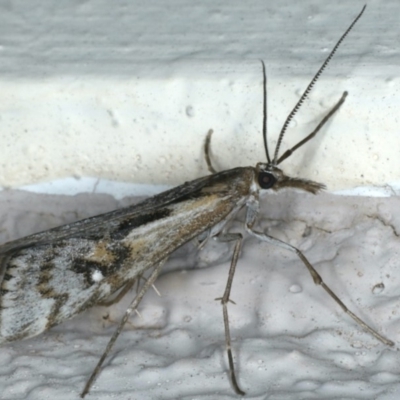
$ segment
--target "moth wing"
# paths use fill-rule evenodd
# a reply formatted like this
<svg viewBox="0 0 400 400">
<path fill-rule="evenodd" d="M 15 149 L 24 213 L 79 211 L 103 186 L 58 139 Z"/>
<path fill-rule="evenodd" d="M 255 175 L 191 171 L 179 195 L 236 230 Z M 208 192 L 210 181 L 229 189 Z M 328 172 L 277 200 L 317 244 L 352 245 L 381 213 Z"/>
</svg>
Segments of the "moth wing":
<svg viewBox="0 0 400 400">
<path fill-rule="evenodd" d="M 199 179 L 185 184 L 135 205 L 23 238 L 3 246 L 0 316 L 0 343 L 34 336 L 107 298 L 121 287 L 135 279 L 158 262 L 167 258 L 171 252 L 198 234 L 223 222 L 228 215 L 234 212 L 244 204 L 246 198 L 238 189 L 236 181 L 241 182 L 248 188 L 248 169 L 239 168 Z"/>
<path fill-rule="evenodd" d="M 207 176 L 191 181 L 147 199 L 139 203 L 92 217 L 34 234 L 3 244 L 0 248 L 0 263 L 1 261 L 1 255 L 24 248 L 45 244 L 55 242 L 62 239 L 74 237 L 79 238 L 90 237 L 94 231 L 97 237 L 101 233 L 105 234 L 115 226 L 118 226 L 120 221 L 128 216 L 133 217 L 156 210 L 196 191 L 200 190 L 209 183 L 210 177 Z M 222 174 L 227 171 L 219 173 Z"/>
</svg>

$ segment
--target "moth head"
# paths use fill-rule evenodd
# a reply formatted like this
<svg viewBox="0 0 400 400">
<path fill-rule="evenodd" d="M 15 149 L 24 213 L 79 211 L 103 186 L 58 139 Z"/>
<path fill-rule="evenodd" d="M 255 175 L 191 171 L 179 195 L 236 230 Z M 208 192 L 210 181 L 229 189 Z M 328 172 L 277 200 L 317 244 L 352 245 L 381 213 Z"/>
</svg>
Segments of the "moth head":
<svg viewBox="0 0 400 400">
<path fill-rule="evenodd" d="M 340 99 L 321 121 L 313 131 L 294 146 L 288 149 L 279 157 L 279 153 L 283 138 L 288 127 L 291 121 L 312 89 L 314 85 L 341 43 L 353 27 L 364 11 L 365 7 L 342 36 L 339 40 L 309 84 L 297 103 L 289 114 L 284 123 L 280 132 L 274 152 L 271 158 L 268 150 L 267 133 L 267 85 L 266 70 L 264 62 L 261 59 L 263 76 L 263 134 L 267 163 L 259 163 L 256 168 L 258 176 L 257 181 L 260 188 L 278 190 L 285 187 L 291 187 L 307 191 L 312 193 L 316 193 L 325 187 L 325 185 L 315 182 L 303 179 L 287 177 L 277 166 L 299 148 L 305 144 L 315 136 L 340 107 L 343 103 L 348 93 L 345 91 Z"/>
<path fill-rule="evenodd" d="M 293 188 L 309 192 L 316 195 L 320 190 L 325 189 L 325 185 L 320 183 L 304 179 L 290 177 L 284 174 L 284 172 L 279 168 L 269 163 L 258 163 L 256 167 L 256 180 L 258 185 L 261 190 L 269 190 L 278 191 L 285 188 Z"/>
</svg>

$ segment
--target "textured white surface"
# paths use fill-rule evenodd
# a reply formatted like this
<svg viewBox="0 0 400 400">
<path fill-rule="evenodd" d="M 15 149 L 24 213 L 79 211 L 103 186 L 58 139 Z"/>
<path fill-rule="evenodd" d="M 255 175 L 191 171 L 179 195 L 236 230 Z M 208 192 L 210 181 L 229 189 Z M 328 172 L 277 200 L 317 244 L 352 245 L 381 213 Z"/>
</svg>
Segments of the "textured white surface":
<svg viewBox="0 0 400 400">
<path fill-rule="evenodd" d="M 400 358 L 397 345 L 400 341 L 399 294 L 399 241 L 400 221 L 397 197 L 364 199 L 330 195 L 308 196 L 287 193 L 265 198 L 259 225 L 273 235 L 301 249 L 321 274 L 325 281 L 353 311 L 397 344 L 393 349 L 381 344 L 357 327 L 320 288 L 315 286 L 308 272 L 294 255 L 246 237 L 233 286 L 232 297 L 236 304 L 229 307 L 235 360 L 240 384 L 250 399 L 398 399 L 400 392 Z M 232 252 L 229 245 L 211 242 L 199 253 L 191 242 L 172 257 L 156 285 L 162 296 L 150 290 L 139 309 L 143 319 L 136 316 L 125 328 L 88 398 L 103 399 L 114 397 L 120 399 L 236 399 L 228 379 L 221 306 L 214 299 L 222 295 Z M 112 308 L 95 308 L 33 339 L 1 346 L 0 354 L 1 399 L 76 399 L 104 348 L 131 295 Z M 7 232 L 2 241 L 122 206 L 106 195 L 52 196 L 3 191 L 1 195 L 2 225 Z M 241 231 L 242 223 L 236 222 L 232 230 Z"/>
<path fill-rule="evenodd" d="M 277 3 L 259 0 L 246 2 L 206 1 L 195 4 L 186 0 L 165 2 L 126 1 L 111 5 L 107 1 L 65 2 L 61 5 L 42 0 L 32 2 L 29 11 L 23 3 L 14 2 L 1 5 L 0 122 L 0 147 L 6 150 L 0 165 L 0 184 L 13 187 L 72 176 L 93 176 L 128 182 L 174 185 L 206 173 L 201 148 L 206 132 L 214 128 L 213 149 L 219 166 L 224 169 L 239 165 L 253 165 L 264 158 L 261 135 L 262 103 L 261 69 L 259 59 L 265 59 L 268 74 L 269 130 L 272 138 L 277 134 L 286 116 L 334 44 L 364 4 L 355 2 L 283 1 Z M 293 144 L 309 132 L 346 89 L 350 94 L 344 106 L 318 138 L 303 151 L 285 162 L 287 172 L 323 181 L 332 190 L 400 182 L 398 110 L 400 106 L 398 1 L 374 1 L 369 3 L 365 14 L 343 45 L 292 125 L 285 142 Z"/>
<path fill-rule="evenodd" d="M 206 173 L 201 148 L 207 129 L 214 128 L 213 154 L 220 169 L 264 160 L 261 136 L 261 74 L 258 59 L 265 59 L 268 69 L 270 132 L 276 134 L 293 104 L 332 46 L 364 3 L 343 1 L 265 2 L 172 1 L 168 3 L 131 1 L 114 3 L 96 0 L 56 3 L 48 1 L 16 2 L 1 4 L 0 123 L 0 145 L 3 149 L 0 170 L 1 184 L 13 187 L 73 176 L 94 176 L 128 182 L 178 184 Z M 230 307 L 234 351 L 239 381 L 250 399 L 399 399 L 400 357 L 397 350 L 400 340 L 399 303 L 399 206 L 397 198 L 362 199 L 324 195 L 317 197 L 288 194 L 265 200 L 260 223 L 274 235 L 300 248 L 350 308 L 395 342 L 396 349 L 388 349 L 356 327 L 312 280 L 296 256 L 246 238 L 232 294 L 237 305 Z M 157 283 L 162 298 L 150 291 L 140 310 L 144 320 L 136 318 L 121 336 L 89 398 L 148 399 L 236 399 L 227 376 L 221 307 L 213 299 L 222 295 L 231 252 L 227 245 L 212 243 L 199 253 L 191 243 L 177 253 L 166 268 L 184 270 L 166 273 Z M 398 1 L 373 1 L 325 73 L 295 123 L 297 130 L 288 133 L 288 142 L 295 142 L 309 131 L 345 89 L 351 93 L 344 106 L 320 137 L 284 165 L 286 172 L 326 182 L 332 190 L 364 185 L 388 186 L 400 182 L 398 109 L 400 105 Z M 124 303 L 110 309 L 94 309 L 34 339 L 0 347 L 0 398 L 4 399 L 76 399 L 124 309 Z M 1 210 L 2 241 L 119 207 L 120 203 L 106 195 L 51 196 L 2 191 Z M 96 192 L 115 192 L 106 181 L 90 183 L 85 180 L 58 180 L 49 191 L 57 193 L 77 193 L 82 181 Z M 129 193 L 130 187 L 124 185 L 116 197 Z"/>
</svg>

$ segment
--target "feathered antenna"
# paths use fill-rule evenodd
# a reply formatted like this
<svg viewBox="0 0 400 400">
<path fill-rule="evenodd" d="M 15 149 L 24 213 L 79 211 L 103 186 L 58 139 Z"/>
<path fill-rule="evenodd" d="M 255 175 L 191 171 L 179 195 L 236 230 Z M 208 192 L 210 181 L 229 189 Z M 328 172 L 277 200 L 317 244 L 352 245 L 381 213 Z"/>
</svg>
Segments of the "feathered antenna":
<svg viewBox="0 0 400 400">
<path fill-rule="evenodd" d="M 280 132 L 275 150 L 274 157 L 272 161 L 272 165 L 276 165 L 282 161 L 282 156 L 278 163 L 278 155 L 282 140 L 287 128 L 289 124 L 308 95 L 324 70 L 337 50 L 340 45 L 356 23 L 362 15 L 366 7 L 365 4 L 361 11 L 351 24 L 338 41 L 318 71 L 315 75 L 297 103 L 292 110 L 284 123 Z M 266 124 L 266 100 L 264 100 L 264 115 L 263 126 L 267 125 Z M 268 152 L 265 144 L 266 149 L 268 162 L 270 162 Z M 266 142 L 266 130 L 263 137 L 265 137 L 264 141 Z M 263 65 L 263 71 L 265 75 L 265 68 Z M 264 86 L 264 92 L 266 89 L 265 84 Z M 300 143 L 305 144 L 304 140 Z M 264 95 L 264 99 L 267 97 Z M 287 158 L 288 156 L 284 157 Z"/>
</svg>

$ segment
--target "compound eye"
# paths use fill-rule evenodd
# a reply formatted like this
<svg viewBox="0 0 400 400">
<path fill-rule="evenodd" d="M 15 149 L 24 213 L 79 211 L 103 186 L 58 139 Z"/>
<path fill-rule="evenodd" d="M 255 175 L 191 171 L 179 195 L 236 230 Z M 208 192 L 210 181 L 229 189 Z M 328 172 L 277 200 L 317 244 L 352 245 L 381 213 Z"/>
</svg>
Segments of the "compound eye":
<svg viewBox="0 0 400 400">
<path fill-rule="evenodd" d="M 258 182 L 261 188 L 264 189 L 268 189 L 272 187 L 276 182 L 276 179 L 273 174 L 272 174 L 268 172 L 259 172 L 258 177 Z"/>
</svg>

